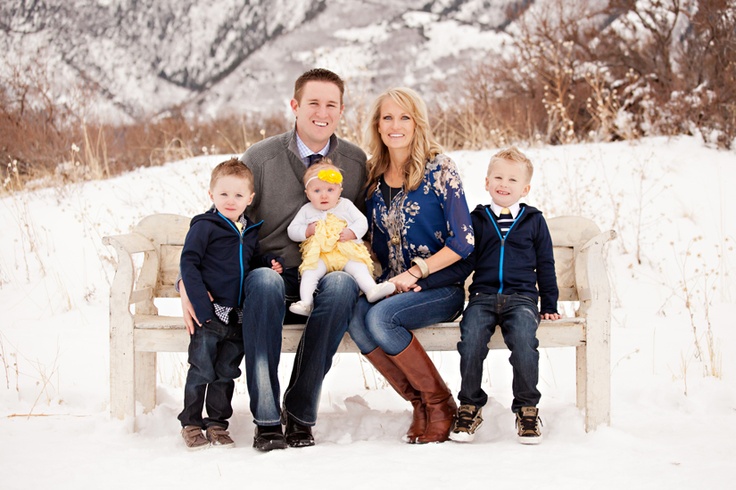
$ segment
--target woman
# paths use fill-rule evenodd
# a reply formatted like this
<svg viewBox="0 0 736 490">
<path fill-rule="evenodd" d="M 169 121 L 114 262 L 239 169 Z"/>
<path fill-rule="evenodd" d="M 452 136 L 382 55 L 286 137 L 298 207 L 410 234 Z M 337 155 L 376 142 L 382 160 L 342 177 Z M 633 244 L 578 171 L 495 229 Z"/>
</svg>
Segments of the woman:
<svg viewBox="0 0 736 490">
<path fill-rule="evenodd" d="M 443 442 L 447 439 L 456 408 L 452 395 L 421 345 L 413 336 L 412 330 L 456 318 L 461 313 L 464 303 L 464 289 L 462 284 L 430 289 L 421 287 L 417 282 L 472 253 L 474 237 L 469 212 L 461 182 L 455 165 L 431 136 L 426 106 L 415 91 L 405 88 L 395 88 L 382 93 L 373 104 L 367 136 L 369 150 L 366 210 L 368 217 L 372 248 L 383 270 L 381 280 L 389 279 L 396 287 L 396 294 L 372 306 L 364 297 L 359 300 L 349 327 L 350 334 L 362 352 L 402 397 L 411 402 L 414 408 L 413 419 L 406 438 L 411 443 Z"/>
</svg>

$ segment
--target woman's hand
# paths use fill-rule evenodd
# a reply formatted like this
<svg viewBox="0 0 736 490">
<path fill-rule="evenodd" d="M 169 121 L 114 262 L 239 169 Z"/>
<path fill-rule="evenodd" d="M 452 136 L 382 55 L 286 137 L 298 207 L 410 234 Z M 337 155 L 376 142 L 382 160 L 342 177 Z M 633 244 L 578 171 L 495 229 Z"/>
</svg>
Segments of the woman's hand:
<svg viewBox="0 0 736 490">
<path fill-rule="evenodd" d="M 417 292 L 423 289 L 415 283 L 422 277 L 422 272 L 418 265 L 412 265 L 408 270 L 389 280 L 396 285 L 396 293 L 406 292 L 410 290 Z M 456 262 L 462 258 L 459 255 L 448 247 L 445 246 L 432 256 L 423 260 L 428 267 L 430 273 L 440 270 Z"/>
<path fill-rule="evenodd" d="M 396 293 L 401 293 L 413 290 L 419 286 L 415 286 L 418 278 L 413 276 L 410 272 L 406 271 L 388 280 L 396 285 Z M 416 289 L 418 290 L 422 288 Z"/>
</svg>

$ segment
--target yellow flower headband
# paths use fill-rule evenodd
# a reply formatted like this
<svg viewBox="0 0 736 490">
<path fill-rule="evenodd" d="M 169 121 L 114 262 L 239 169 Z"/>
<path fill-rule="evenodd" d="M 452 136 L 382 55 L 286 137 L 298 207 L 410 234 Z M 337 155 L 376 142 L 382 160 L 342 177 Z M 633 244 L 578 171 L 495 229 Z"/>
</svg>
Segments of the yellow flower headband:
<svg viewBox="0 0 736 490">
<path fill-rule="evenodd" d="M 318 179 L 331 184 L 341 184 L 343 180 L 343 176 L 339 171 L 331 169 L 323 169 L 318 172 L 317 175 L 312 177 L 305 183 L 305 189 L 311 181 L 315 179 Z"/>
</svg>

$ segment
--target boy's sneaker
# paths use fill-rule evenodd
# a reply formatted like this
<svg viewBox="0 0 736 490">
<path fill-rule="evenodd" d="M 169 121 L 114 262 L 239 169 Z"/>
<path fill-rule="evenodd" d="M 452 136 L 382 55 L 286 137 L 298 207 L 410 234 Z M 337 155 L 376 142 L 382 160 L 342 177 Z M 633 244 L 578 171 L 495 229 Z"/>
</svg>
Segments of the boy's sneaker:
<svg viewBox="0 0 736 490">
<path fill-rule="evenodd" d="M 458 408 L 457 416 L 453 424 L 449 437 L 452 440 L 458 442 L 472 442 L 475 436 L 475 433 L 482 424 L 483 420 L 481 415 L 482 408 L 474 405 L 464 404 Z"/>
<path fill-rule="evenodd" d="M 298 301 L 293 303 L 289 306 L 289 310 L 293 313 L 299 315 L 308 317 L 310 315 L 313 308 L 313 304 L 307 304 L 301 301 Z"/>
<path fill-rule="evenodd" d="M 187 448 L 192 451 L 209 448 L 210 443 L 204 436 L 200 427 L 191 425 L 189 425 L 182 428 L 181 433 Z"/>
<path fill-rule="evenodd" d="M 206 438 L 210 443 L 214 447 L 221 447 L 230 448 L 235 446 L 233 439 L 229 435 L 229 433 L 223 426 L 213 425 L 206 428 Z"/>
<path fill-rule="evenodd" d="M 541 427 L 542 423 L 538 415 L 538 411 L 537 407 L 521 407 L 520 411 L 516 413 L 516 425 L 519 442 L 523 444 L 536 444 L 540 443 L 542 438 Z"/>
</svg>

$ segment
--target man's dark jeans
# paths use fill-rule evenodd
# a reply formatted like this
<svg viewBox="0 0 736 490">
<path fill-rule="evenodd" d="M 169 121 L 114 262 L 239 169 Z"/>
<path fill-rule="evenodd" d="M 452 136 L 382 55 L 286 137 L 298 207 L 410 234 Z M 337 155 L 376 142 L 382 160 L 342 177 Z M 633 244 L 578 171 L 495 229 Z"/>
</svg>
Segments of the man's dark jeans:
<svg viewBox="0 0 736 490">
<path fill-rule="evenodd" d="M 256 424 L 266 426 L 279 425 L 281 414 L 278 369 L 282 338 L 282 325 L 284 321 L 287 301 L 298 299 L 298 280 L 294 270 L 288 269 L 282 276 L 269 268 L 259 268 L 250 272 L 246 279 L 246 297 L 244 305 L 243 332 L 245 355 L 246 376 L 250 398 L 250 407 Z M 315 424 L 323 380 L 331 366 L 333 357 L 345 333 L 359 294 L 358 286 L 350 275 L 340 270 L 325 275 L 319 282 L 314 299 L 314 308 L 309 318 L 297 317 L 292 320 L 306 325 L 296 355 L 289 385 L 285 391 L 283 407 L 287 414 L 301 424 L 310 426 Z"/>
</svg>

